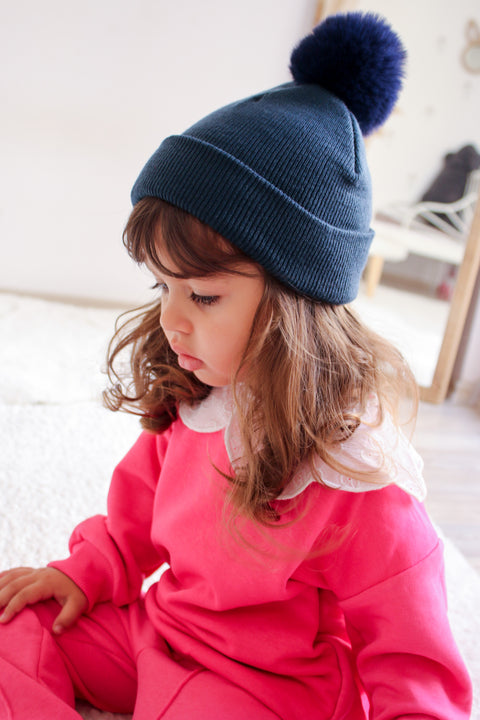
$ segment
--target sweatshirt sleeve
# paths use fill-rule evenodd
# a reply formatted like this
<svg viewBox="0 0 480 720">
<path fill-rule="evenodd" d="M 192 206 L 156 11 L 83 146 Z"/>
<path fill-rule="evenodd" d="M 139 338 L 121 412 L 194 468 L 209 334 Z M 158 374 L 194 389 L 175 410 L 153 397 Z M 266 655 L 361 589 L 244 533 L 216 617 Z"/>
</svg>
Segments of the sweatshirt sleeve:
<svg viewBox="0 0 480 720">
<path fill-rule="evenodd" d="M 139 596 L 144 578 L 156 570 L 167 558 L 162 556 L 152 543 L 151 532 L 155 493 L 161 467 L 161 460 L 168 444 L 170 429 L 161 435 L 155 435 L 143 432 L 129 452 L 114 470 L 108 496 L 107 516 L 97 515 L 82 522 L 75 529 L 69 541 L 70 557 L 49 564 L 66 574 L 83 590 L 89 600 L 89 610 L 98 602 L 110 600 L 119 605 L 130 603 Z"/>
<path fill-rule="evenodd" d="M 471 695 L 470 681 L 452 635 L 447 617 L 446 596 L 442 574 L 442 548 L 440 542 L 431 553 L 416 565 L 341 603 L 347 622 L 347 629 L 356 655 L 358 672 L 369 699 L 371 718 L 377 720 L 400 718 L 443 720 L 466 720 L 470 717 Z"/>
<path fill-rule="evenodd" d="M 352 646 L 359 676 L 370 706 L 369 720 L 394 720 L 406 718 L 410 720 L 466 720 L 470 717 L 471 697 L 471 682 L 449 626 L 443 559 L 443 547 L 422 505 L 398 488 L 389 487 L 381 490 L 364 493 L 351 501 L 354 509 L 351 515 L 353 534 L 343 551 L 338 552 L 336 560 L 327 573 L 327 583 L 335 594 L 345 617 L 346 627 Z M 343 502 L 349 502 L 349 493 L 343 493 Z"/>
</svg>

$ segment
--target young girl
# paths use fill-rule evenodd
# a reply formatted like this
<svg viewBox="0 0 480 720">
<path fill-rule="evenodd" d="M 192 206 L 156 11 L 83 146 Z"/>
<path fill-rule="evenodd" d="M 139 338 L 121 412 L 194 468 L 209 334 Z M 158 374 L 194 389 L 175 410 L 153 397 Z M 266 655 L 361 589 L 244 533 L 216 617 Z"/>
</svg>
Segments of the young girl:
<svg viewBox="0 0 480 720">
<path fill-rule="evenodd" d="M 123 237 L 131 257 L 150 268 L 161 296 L 119 330 L 108 361 L 114 383 L 107 395 L 108 405 L 141 414 L 144 432 L 113 474 L 106 516 L 91 517 L 76 528 L 70 540 L 70 557 L 39 570 L 19 568 L 1 574 L 0 718 L 75 719 L 74 697 L 85 698 L 100 709 L 133 713 L 135 720 L 316 718 L 320 720 L 409 718 L 468 719 L 471 686 L 448 625 L 440 543 L 420 502 L 425 494 L 420 460 L 397 425 L 398 411 L 405 398 L 415 396 L 414 380 L 398 352 L 362 325 L 347 304 L 355 297 L 370 244 L 370 185 L 362 137 L 383 123 L 394 103 L 400 87 L 404 52 L 397 37 L 382 20 L 370 15 L 352 14 L 327 19 L 292 54 L 293 82 L 220 109 L 179 136 L 167 138 L 142 170 L 132 192 L 134 208 Z M 123 378 L 114 368 L 130 347 L 131 378 Z M 143 594 L 143 581 L 162 565 L 164 571 Z"/>
</svg>

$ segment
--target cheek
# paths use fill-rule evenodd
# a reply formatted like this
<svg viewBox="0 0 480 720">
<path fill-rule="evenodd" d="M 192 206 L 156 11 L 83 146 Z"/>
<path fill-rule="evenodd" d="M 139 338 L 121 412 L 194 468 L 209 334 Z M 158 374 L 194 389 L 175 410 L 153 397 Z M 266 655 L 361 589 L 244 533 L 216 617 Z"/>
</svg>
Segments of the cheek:
<svg viewBox="0 0 480 720">
<path fill-rule="evenodd" d="M 236 318 L 236 321 L 230 323 L 224 334 L 224 352 L 230 356 L 232 360 L 239 361 L 247 346 L 250 337 L 255 313 L 250 315 Z"/>
<path fill-rule="evenodd" d="M 250 328 L 244 327 L 240 328 L 235 322 L 231 321 L 216 327 L 214 332 L 210 336 L 205 339 L 205 351 L 210 362 L 211 367 L 215 367 L 222 371 L 227 372 L 235 371 L 239 364 L 249 336 L 249 332 Z"/>
</svg>

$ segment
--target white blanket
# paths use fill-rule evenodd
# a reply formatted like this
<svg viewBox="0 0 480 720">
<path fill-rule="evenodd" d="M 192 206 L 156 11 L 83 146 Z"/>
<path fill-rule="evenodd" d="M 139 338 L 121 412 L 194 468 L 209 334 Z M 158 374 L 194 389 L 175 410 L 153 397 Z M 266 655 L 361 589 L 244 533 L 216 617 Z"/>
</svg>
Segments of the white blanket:
<svg viewBox="0 0 480 720">
<path fill-rule="evenodd" d="M 133 417 L 105 410 L 101 405 L 100 392 L 106 380 L 100 371 L 118 311 L 77 307 L 0 293 L 0 486 L 2 494 L 0 509 L 0 568 L 22 565 L 38 566 L 67 554 L 67 540 L 74 525 L 89 515 L 105 511 L 105 500 L 112 470 L 139 433 L 138 421 Z M 472 719 L 480 720 L 480 622 L 478 610 L 480 606 L 480 578 L 450 541 L 446 540 L 446 565 L 451 623 L 461 650 L 474 680 L 476 697 Z M 123 719 L 129 717 L 100 712 L 80 703 L 77 710 L 88 720 Z"/>
</svg>

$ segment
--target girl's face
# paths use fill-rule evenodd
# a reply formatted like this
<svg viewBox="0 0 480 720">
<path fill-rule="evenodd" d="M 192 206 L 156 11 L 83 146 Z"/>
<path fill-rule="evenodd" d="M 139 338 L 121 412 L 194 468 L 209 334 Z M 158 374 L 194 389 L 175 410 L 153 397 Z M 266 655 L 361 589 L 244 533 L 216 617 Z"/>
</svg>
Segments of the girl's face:
<svg viewBox="0 0 480 720">
<path fill-rule="evenodd" d="M 249 275 L 231 274 L 216 274 L 202 277 L 176 278 L 150 267 L 162 293 L 160 323 L 172 349 L 178 356 L 178 363 L 183 369 L 193 372 L 200 381 L 214 387 L 229 385 L 238 368 L 249 338 L 254 317 L 265 288 L 265 278 L 254 264 L 247 262 L 237 268 L 241 272 L 245 272 Z M 158 258 L 164 267 L 175 273 L 180 272 L 169 256 L 158 248 Z"/>
</svg>

